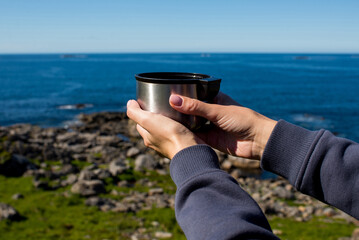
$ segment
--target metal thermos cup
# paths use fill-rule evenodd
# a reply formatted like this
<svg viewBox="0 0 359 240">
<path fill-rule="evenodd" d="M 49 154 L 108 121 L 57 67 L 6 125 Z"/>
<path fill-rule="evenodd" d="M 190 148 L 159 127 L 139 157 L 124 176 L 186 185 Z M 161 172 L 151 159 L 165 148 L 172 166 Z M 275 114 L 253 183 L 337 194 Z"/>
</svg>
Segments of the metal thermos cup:
<svg viewBox="0 0 359 240">
<path fill-rule="evenodd" d="M 206 121 L 201 117 L 183 114 L 175 110 L 170 106 L 169 101 L 171 94 L 177 94 L 200 100 L 206 102 L 211 102 L 218 93 L 219 91 L 221 79 L 212 77 L 204 74 L 175 72 L 152 72 L 150 73 L 146 73 L 136 74 L 135 77 L 137 81 L 137 99 L 142 109 L 169 117 L 181 123 L 190 129 L 195 130 L 201 127 Z"/>
</svg>

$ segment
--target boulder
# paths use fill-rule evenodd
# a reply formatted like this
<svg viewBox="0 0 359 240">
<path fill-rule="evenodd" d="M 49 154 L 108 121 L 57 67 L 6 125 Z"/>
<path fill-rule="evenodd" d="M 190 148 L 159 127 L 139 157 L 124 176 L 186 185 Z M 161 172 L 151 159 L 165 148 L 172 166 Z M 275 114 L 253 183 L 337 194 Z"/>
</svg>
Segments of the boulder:
<svg viewBox="0 0 359 240">
<path fill-rule="evenodd" d="M 96 143 L 100 145 L 115 146 L 115 147 L 117 146 L 121 139 L 116 136 L 97 136 L 96 139 Z"/>
<path fill-rule="evenodd" d="M 59 175 L 59 176 L 63 176 L 71 174 L 78 172 L 78 168 L 75 166 L 71 164 L 65 164 L 60 170 L 55 173 Z"/>
<path fill-rule="evenodd" d="M 69 174 L 65 180 L 61 181 L 61 186 L 65 186 L 74 184 L 75 182 L 76 184 L 77 178 L 78 178 L 76 174 Z"/>
<path fill-rule="evenodd" d="M 13 200 L 17 200 L 25 198 L 24 197 L 21 193 L 17 193 L 13 195 L 12 198 Z"/>
<path fill-rule="evenodd" d="M 359 240 L 359 228 L 358 228 L 354 229 L 354 231 L 352 233 L 352 239 L 355 240 Z"/>
<path fill-rule="evenodd" d="M 36 166 L 30 162 L 27 158 L 21 155 L 16 154 L 12 154 L 10 158 L 2 164 L 0 164 L 0 174 L 4 175 L 8 177 L 17 177 L 21 176 L 28 170 L 35 170 Z"/>
<path fill-rule="evenodd" d="M 111 177 L 111 173 L 106 169 L 99 168 L 94 170 L 93 169 L 93 173 L 96 175 L 97 179 L 103 180 L 104 179 Z"/>
<path fill-rule="evenodd" d="M 18 212 L 13 207 L 9 205 L 4 203 L 0 203 L 0 221 L 3 220 L 8 220 L 15 221 L 20 219 L 21 218 Z"/>
<path fill-rule="evenodd" d="M 138 171 L 150 170 L 154 170 L 156 166 L 156 162 L 152 156 L 148 154 L 142 154 L 138 156 L 137 156 L 135 160 L 135 170 Z"/>
<path fill-rule="evenodd" d="M 97 178 L 96 174 L 92 171 L 87 169 L 85 169 L 81 171 L 78 178 L 79 181 L 84 180 L 92 180 L 97 179 Z"/>
<path fill-rule="evenodd" d="M 140 150 L 139 149 L 135 147 L 132 147 L 128 149 L 126 155 L 127 157 L 131 158 L 137 156 L 140 152 Z"/>
<path fill-rule="evenodd" d="M 105 200 L 102 198 L 96 196 L 92 196 L 94 197 L 91 197 L 87 199 L 86 198 L 85 204 L 88 206 L 94 206 L 99 207 L 105 204 Z"/>
<path fill-rule="evenodd" d="M 150 188 L 148 192 L 149 196 L 164 194 L 162 193 L 164 192 L 162 188 L 152 188 L 151 190 Z"/>
<path fill-rule="evenodd" d="M 273 189 L 273 191 L 274 195 L 282 199 L 291 200 L 295 198 L 294 193 L 286 189 L 285 187 L 278 186 Z"/>
<path fill-rule="evenodd" d="M 71 192 L 87 197 L 87 196 L 91 196 L 106 192 L 105 187 L 102 181 L 98 180 L 80 180 L 73 185 L 71 189 Z"/>
<path fill-rule="evenodd" d="M 161 239 L 171 239 L 173 237 L 172 233 L 168 232 L 157 231 L 159 232 L 155 232 L 155 234 L 154 234 L 156 238 Z"/>
<path fill-rule="evenodd" d="M 129 169 L 129 168 L 123 159 L 117 159 L 112 161 L 111 161 L 108 168 L 109 172 L 113 175 L 111 176 L 116 176 L 124 172 Z"/>
</svg>

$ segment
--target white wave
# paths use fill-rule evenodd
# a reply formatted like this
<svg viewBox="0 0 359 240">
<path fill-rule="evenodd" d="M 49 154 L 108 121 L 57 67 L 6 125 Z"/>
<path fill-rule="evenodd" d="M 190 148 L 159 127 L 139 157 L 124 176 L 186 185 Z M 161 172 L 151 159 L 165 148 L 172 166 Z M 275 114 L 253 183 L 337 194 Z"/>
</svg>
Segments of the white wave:
<svg viewBox="0 0 359 240">
<path fill-rule="evenodd" d="M 91 108 L 95 105 L 91 104 L 74 104 L 70 105 L 62 105 L 57 107 L 58 109 L 65 110 L 71 110 L 80 109 Z"/>
</svg>

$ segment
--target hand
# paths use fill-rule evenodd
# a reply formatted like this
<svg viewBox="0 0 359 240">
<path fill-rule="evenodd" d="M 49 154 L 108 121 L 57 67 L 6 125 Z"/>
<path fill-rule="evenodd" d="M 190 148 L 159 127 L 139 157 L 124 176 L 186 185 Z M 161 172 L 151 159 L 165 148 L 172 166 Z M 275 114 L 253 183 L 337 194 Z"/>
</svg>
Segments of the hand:
<svg viewBox="0 0 359 240">
<path fill-rule="evenodd" d="M 163 155 L 171 159 L 172 159 L 175 154 L 184 148 L 198 144 L 205 143 L 189 130 L 185 127 L 179 123 L 169 118 L 159 114 L 157 114 L 142 110 L 139 105 L 135 100 L 130 100 L 127 104 L 127 114 L 130 119 L 134 120 L 137 124 L 137 130 L 144 140 L 144 144 L 148 147 L 152 148 Z"/>
<path fill-rule="evenodd" d="M 202 132 L 196 133 L 202 140 L 211 146 L 223 152 L 246 158 L 256 159 L 260 159 L 262 155 L 270 135 L 276 123 L 276 121 L 270 119 L 250 109 L 241 106 L 228 96 L 222 93 L 219 93 L 215 100 L 219 104 L 210 104 L 194 99 L 177 95 L 171 95 L 170 99 L 170 103 L 173 108 L 178 111 L 187 114 L 200 116 L 205 118 L 212 122 L 215 126 L 214 128 Z"/>
</svg>

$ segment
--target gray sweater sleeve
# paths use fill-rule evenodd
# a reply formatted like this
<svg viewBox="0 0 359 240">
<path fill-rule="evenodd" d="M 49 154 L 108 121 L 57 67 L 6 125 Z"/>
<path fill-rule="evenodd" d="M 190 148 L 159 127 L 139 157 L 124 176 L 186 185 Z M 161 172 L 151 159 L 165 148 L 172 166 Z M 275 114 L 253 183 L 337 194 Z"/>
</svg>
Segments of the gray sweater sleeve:
<svg viewBox="0 0 359 240">
<path fill-rule="evenodd" d="M 322 201 L 338 208 L 358 219 L 359 219 L 359 144 L 343 138 L 336 137 L 328 131 L 323 130 L 317 131 L 310 131 L 281 120 L 277 124 L 272 133 L 268 142 L 262 158 L 261 164 L 263 169 L 273 172 L 288 179 L 293 186 L 303 193 L 314 197 Z"/>
<path fill-rule="evenodd" d="M 219 169 L 218 159 L 216 153 L 209 147 L 205 145 L 197 145 L 185 149 L 176 154 L 172 160 L 170 166 L 171 177 L 177 186 L 175 205 L 176 218 L 188 240 L 213 239 L 217 240 L 232 239 L 279 239 L 272 233 L 266 218 L 257 204 L 238 184 L 230 175 Z"/>
</svg>

